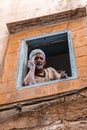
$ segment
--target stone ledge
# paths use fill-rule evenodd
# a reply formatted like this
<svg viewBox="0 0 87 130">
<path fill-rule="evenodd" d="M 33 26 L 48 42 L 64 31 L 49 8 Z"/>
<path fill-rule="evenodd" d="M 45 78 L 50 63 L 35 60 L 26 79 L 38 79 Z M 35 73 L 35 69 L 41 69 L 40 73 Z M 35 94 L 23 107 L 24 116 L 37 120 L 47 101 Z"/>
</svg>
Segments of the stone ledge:
<svg viewBox="0 0 87 130">
<path fill-rule="evenodd" d="M 74 10 L 70 10 L 65 12 L 58 13 L 45 16 L 31 19 L 22 21 L 15 22 L 11 23 L 7 23 L 7 26 L 10 34 L 11 32 L 11 34 L 15 33 L 28 30 L 44 26 L 46 26 L 58 23 L 64 22 L 70 20 L 76 19 L 78 18 L 85 17 L 86 15 L 86 7 L 82 7 L 84 8 L 78 8 Z"/>
</svg>

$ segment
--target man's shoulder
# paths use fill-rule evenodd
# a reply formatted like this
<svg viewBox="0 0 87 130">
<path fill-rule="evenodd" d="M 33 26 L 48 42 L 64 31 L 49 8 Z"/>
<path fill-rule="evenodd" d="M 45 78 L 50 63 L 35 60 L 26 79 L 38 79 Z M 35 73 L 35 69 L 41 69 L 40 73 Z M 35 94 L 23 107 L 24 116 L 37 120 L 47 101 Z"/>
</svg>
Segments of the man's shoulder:
<svg viewBox="0 0 87 130">
<path fill-rule="evenodd" d="M 56 71 L 53 67 L 50 67 L 46 68 L 46 70 L 52 71 Z"/>
</svg>

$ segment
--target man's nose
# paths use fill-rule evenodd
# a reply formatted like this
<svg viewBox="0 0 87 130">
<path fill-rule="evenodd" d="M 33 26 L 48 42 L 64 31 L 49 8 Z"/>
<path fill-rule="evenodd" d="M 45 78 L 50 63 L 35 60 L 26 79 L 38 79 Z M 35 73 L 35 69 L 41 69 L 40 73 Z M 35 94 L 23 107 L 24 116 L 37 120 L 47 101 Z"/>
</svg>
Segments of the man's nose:
<svg viewBox="0 0 87 130">
<path fill-rule="evenodd" d="M 37 61 L 41 61 L 41 58 L 38 58 Z"/>
</svg>

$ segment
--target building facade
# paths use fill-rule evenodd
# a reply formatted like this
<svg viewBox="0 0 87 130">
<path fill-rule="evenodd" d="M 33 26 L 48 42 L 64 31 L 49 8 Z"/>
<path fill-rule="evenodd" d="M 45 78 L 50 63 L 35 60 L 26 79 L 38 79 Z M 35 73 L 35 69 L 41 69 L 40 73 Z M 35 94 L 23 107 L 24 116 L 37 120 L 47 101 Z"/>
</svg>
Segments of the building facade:
<svg viewBox="0 0 87 130">
<path fill-rule="evenodd" d="M 21 21 L 8 23 L 7 27 L 9 31 L 9 35 L 8 44 L 5 53 L 4 64 L 0 82 L 0 122 L 0 128 L 6 130 L 18 130 L 22 129 L 26 130 L 30 129 L 35 130 L 57 130 L 64 129 L 68 130 L 69 129 L 86 130 L 87 126 L 87 80 L 87 29 L 87 9 L 85 5 L 84 7 L 73 9 L 75 10 L 70 10 L 59 13 L 56 13 L 48 15 Z M 52 58 L 55 54 L 55 51 L 59 50 L 61 54 L 64 54 L 64 56 L 59 58 L 63 58 L 63 61 L 61 61 L 61 64 L 65 64 L 66 60 L 65 51 L 66 53 L 65 45 L 67 44 L 68 48 L 67 52 L 69 63 L 70 70 L 67 70 L 69 74 L 69 78 L 65 79 L 35 85 L 31 86 L 23 86 L 22 82 L 26 67 L 28 58 L 30 44 L 32 47 L 36 45 L 37 41 L 39 43 L 38 47 L 41 47 L 43 42 L 43 49 L 47 49 L 48 59 L 50 58 L 52 62 Z M 54 52 L 50 54 L 49 51 Z M 58 49 L 56 50 L 55 45 Z M 46 47 L 44 46 L 46 42 Z M 54 66 L 57 64 L 55 62 Z M 62 66 L 66 68 L 68 67 Z M 51 47 L 52 44 L 52 49 Z"/>
</svg>

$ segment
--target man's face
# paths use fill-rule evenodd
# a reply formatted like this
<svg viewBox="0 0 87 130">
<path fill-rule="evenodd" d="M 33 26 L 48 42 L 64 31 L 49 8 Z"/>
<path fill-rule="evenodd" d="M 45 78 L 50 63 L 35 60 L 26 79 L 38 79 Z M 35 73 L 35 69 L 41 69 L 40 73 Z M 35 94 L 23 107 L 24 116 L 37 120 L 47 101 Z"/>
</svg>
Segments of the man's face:
<svg viewBox="0 0 87 130">
<path fill-rule="evenodd" d="M 35 54 L 34 58 L 34 62 L 37 70 L 38 69 L 43 69 L 44 65 L 45 67 L 46 61 L 44 58 L 43 54 L 39 53 L 37 54 Z"/>
</svg>

